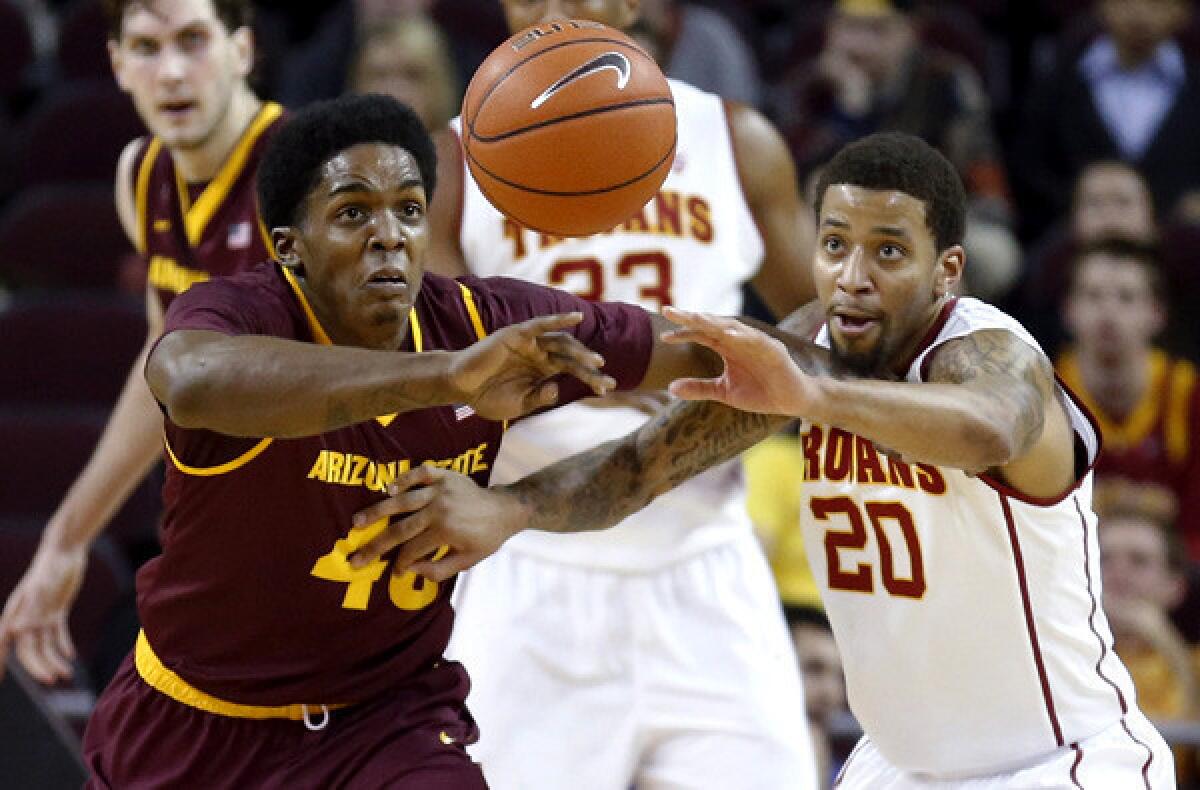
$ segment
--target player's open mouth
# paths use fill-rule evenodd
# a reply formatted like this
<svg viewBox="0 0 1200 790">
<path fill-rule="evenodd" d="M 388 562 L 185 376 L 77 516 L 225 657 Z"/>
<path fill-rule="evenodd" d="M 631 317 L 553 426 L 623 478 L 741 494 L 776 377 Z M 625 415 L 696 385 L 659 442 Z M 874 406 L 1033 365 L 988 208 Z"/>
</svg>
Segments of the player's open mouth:
<svg viewBox="0 0 1200 790">
<path fill-rule="evenodd" d="M 405 275 L 402 271 L 386 269 L 373 274 L 366 282 L 366 286 L 374 291 L 393 292 L 399 294 L 407 291 L 408 283 Z"/>
<path fill-rule="evenodd" d="M 873 316 L 855 312 L 840 312 L 833 315 L 832 320 L 835 328 L 844 336 L 861 336 L 873 328 L 880 322 Z"/>
<path fill-rule="evenodd" d="M 196 103 L 192 101 L 173 101 L 160 104 L 160 110 L 163 114 L 173 118 L 181 117 L 196 107 Z"/>
</svg>

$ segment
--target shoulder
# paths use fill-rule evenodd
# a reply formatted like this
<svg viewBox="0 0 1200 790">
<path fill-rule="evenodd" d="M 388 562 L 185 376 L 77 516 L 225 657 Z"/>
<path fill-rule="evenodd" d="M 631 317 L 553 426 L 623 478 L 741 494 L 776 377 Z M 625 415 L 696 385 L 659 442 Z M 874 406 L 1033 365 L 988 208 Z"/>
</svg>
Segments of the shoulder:
<svg viewBox="0 0 1200 790">
<path fill-rule="evenodd" d="M 118 159 L 114 187 L 115 203 L 119 220 L 126 235 L 136 248 L 141 248 L 140 230 L 137 226 L 137 193 L 136 184 L 141 166 L 152 138 L 144 136 L 132 140 L 125 145 Z"/>
<path fill-rule="evenodd" d="M 1000 327 L 986 327 L 967 332 L 944 341 L 931 350 L 924 365 L 924 377 L 926 381 L 962 384 L 999 377 L 1018 379 L 1030 382 L 1047 381 L 1053 378 L 1053 371 L 1048 358 L 1038 349 L 1009 329 Z"/>
</svg>

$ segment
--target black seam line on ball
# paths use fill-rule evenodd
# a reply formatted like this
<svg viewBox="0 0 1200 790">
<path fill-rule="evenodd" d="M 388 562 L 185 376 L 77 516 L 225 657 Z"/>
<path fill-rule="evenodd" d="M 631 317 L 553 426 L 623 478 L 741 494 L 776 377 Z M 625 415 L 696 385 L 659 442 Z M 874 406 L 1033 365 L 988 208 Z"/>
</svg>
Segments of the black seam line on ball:
<svg viewBox="0 0 1200 790">
<path fill-rule="evenodd" d="M 653 97 L 592 108 L 567 115 L 545 120 L 493 136 L 483 136 L 476 134 L 473 128 L 469 131 L 470 138 L 474 141 L 480 143 L 490 143 L 499 142 L 529 132 L 578 119 L 641 106 L 668 105 L 674 106 L 673 98 L 669 97 Z"/>
<path fill-rule="evenodd" d="M 649 58 L 645 51 L 630 42 L 608 37 L 592 37 L 558 43 L 538 52 L 531 54 L 512 66 L 491 85 L 480 99 L 477 109 L 482 109 L 485 103 L 501 84 L 520 68 L 535 59 L 562 48 L 579 44 L 592 43 L 607 43 L 637 52 L 645 57 Z M 472 134 L 474 134 L 474 118 L 470 124 Z"/>
<path fill-rule="evenodd" d="M 467 156 L 478 168 L 491 178 L 509 187 L 534 194 L 556 197 L 581 197 L 602 194 L 618 190 L 631 185 L 647 177 L 660 167 L 674 154 L 676 147 L 675 140 L 666 154 L 653 166 L 639 175 L 620 183 L 592 190 L 578 191 L 559 191 L 545 190 L 527 186 L 506 179 L 497 175 L 484 166 L 467 150 Z"/>
</svg>

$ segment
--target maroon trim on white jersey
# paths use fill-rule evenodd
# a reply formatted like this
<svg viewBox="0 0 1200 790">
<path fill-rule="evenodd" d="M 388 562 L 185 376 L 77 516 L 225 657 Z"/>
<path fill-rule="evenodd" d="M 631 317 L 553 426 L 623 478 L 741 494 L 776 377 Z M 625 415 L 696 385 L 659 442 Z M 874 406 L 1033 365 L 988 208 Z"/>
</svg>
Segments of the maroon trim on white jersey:
<svg viewBox="0 0 1200 790">
<path fill-rule="evenodd" d="M 943 306 L 937 317 L 918 345 L 907 359 L 902 367 L 896 368 L 899 375 L 906 376 L 909 370 L 918 357 L 932 345 L 945 326 L 953 312 L 958 301 L 958 297 L 951 297 Z M 930 357 L 928 355 L 922 362 L 920 374 L 921 381 L 925 381 Z"/>
<path fill-rule="evenodd" d="M 1041 651 L 1029 593 L 1024 563 L 1014 518 L 1007 498 L 1002 492 L 999 497 L 1005 518 L 1022 600 L 1027 630 L 1048 716 L 1051 723 L 1057 746 L 1061 747 L 1065 745 Z"/>
<path fill-rule="evenodd" d="M 1087 589 L 1092 606 L 1088 619 L 1088 623 L 1101 648 L 1100 656 L 1097 661 L 1095 667 L 1098 676 L 1113 689 L 1122 715 L 1128 714 L 1129 707 L 1119 686 L 1103 673 L 1102 664 L 1108 653 L 1108 647 L 1095 626 L 1095 616 L 1099 609 L 1099 603 L 1094 593 L 1090 568 L 1090 554 L 1087 536 L 1087 523 L 1077 496 L 1073 500 L 1080 520 L 1083 541 L 1085 578 L 1087 583 Z"/>
<path fill-rule="evenodd" d="M 1076 476 L 1072 484 L 1057 496 L 1039 497 L 1024 494 L 988 473 L 978 475 L 979 480 L 1003 495 L 1030 505 L 1045 507 L 1057 505 L 1076 492 L 1086 477 L 1093 469 L 1102 447 L 1102 439 L 1099 427 L 1094 417 L 1081 401 L 1055 373 L 1055 381 L 1078 408 L 1090 425 L 1096 438 L 1097 450 L 1084 470 Z"/>
<path fill-rule="evenodd" d="M 1121 720 L 1122 727 L 1132 740 L 1147 751 L 1147 758 L 1142 767 L 1142 772 L 1145 790 L 1152 790 L 1152 786 L 1149 779 L 1149 769 L 1153 759 L 1153 752 L 1151 748 L 1136 737 L 1132 732 L 1124 716 Z"/>
<path fill-rule="evenodd" d="M 1080 790 L 1084 789 L 1078 778 L 1077 773 L 1078 768 L 1082 761 L 1083 757 L 1083 751 L 1078 743 L 1071 743 L 1070 748 L 1076 752 L 1076 756 L 1070 770 L 1070 778 L 1075 787 Z"/>
</svg>

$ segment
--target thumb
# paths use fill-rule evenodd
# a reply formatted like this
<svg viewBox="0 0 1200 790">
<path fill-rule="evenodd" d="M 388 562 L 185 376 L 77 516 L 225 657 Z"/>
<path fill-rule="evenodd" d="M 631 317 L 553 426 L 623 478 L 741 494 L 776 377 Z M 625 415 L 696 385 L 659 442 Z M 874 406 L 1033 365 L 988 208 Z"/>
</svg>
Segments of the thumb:
<svg viewBox="0 0 1200 790">
<path fill-rule="evenodd" d="M 723 389 L 717 380 L 709 379 L 685 378 L 675 380 L 669 384 L 668 389 L 671 395 L 686 400 L 712 400 L 723 401 Z"/>
</svg>

